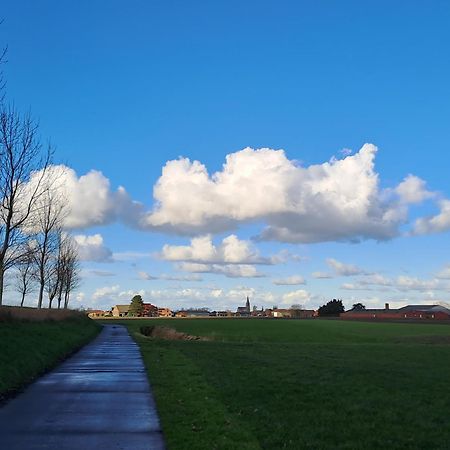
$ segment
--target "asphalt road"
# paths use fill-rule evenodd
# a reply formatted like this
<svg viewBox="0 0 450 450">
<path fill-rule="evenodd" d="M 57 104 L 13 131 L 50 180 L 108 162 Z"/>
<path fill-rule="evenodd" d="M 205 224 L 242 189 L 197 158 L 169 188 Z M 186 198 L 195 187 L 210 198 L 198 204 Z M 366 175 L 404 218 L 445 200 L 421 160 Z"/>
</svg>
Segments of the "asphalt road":
<svg viewBox="0 0 450 450">
<path fill-rule="evenodd" d="M 107 325 L 95 340 L 51 372 L 36 381 L 23 392 L 0 409 L 0 449 L 14 450 L 51 449 L 57 450 L 72 449 L 131 449 L 136 450 L 165 449 L 164 441 L 155 405 L 138 347 L 123 326 Z"/>
</svg>

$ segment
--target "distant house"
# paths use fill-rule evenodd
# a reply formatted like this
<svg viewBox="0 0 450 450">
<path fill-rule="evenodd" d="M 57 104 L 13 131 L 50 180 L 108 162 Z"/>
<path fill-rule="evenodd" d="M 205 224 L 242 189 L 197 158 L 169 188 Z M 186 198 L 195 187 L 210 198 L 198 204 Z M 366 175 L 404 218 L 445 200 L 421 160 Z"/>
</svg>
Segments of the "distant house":
<svg viewBox="0 0 450 450">
<path fill-rule="evenodd" d="M 168 308 L 158 308 L 158 317 L 172 317 L 173 315 L 172 311 Z"/>
<path fill-rule="evenodd" d="M 292 313 L 291 309 L 288 309 L 274 308 L 271 313 L 272 317 L 277 318 L 290 318 L 292 317 Z"/>
<path fill-rule="evenodd" d="M 291 317 L 294 318 L 302 319 L 313 318 L 317 316 L 318 315 L 317 311 L 313 310 L 299 309 L 291 309 Z"/>
<path fill-rule="evenodd" d="M 340 318 L 350 320 L 354 319 L 358 320 L 397 320 L 414 319 L 419 320 L 423 319 L 434 320 L 450 320 L 450 309 L 440 305 L 409 305 L 396 309 L 391 309 L 388 302 L 386 304 L 384 309 L 371 309 L 351 310 L 341 314 Z"/>
<path fill-rule="evenodd" d="M 113 317 L 126 317 L 128 314 L 128 310 L 129 312 L 130 305 L 115 305 L 112 309 L 112 313 Z"/>
<path fill-rule="evenodd" d="M 94 310 L 92 309 L 87 311 L 87 314 L 89 318 L 97 318 L 105 316 L 105 311 L 101 310 Z"/>
<path fill-rule="evenodd" d="M 148 317 L 158 317 L 158 307 L 150 303 L 144 303 L 143 306 L 143 311 L 141 315 L 139 316 Z"/>
<path fill-rule="evenodd" d="M 175 313 L 175 317 L 192 317 L 190 318 L 197 317 L 209 317 L 210 313 L 209 310 L 205 309 L 188 309 L 186 310 L 181 310 Z"/>
</svg>

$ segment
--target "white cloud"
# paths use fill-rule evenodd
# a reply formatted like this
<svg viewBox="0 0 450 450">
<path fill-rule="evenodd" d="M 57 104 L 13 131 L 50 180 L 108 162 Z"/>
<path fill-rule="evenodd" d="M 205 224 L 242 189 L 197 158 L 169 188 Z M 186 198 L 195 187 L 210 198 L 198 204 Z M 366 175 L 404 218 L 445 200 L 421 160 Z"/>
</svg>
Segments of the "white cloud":
<svg viewBox="0 0 450 450">
<path fill-rule="evenodd" d="M 119 220 L 131 225 L 136 223 L 142 211 L 142 204 L 132 201 L 123 187 L 119 187 L 114 193 L 111 189 L 110 182 L 100 171 L 92 170 L 84 175 L 78 176 L 73 169 L 64 165 L 52 165 L 47 170 L 45 181 L 58 195 L 64 203 L 67 213 L 64 219 L 64 227 L 71 229 L 78 229 L 98 225 L 104 225 Z M 36 185 L 42 176 L 42 171 L 33 173 L 27 185 L 27 189 L 31 191 Z"/>
<path fill-rule="evenodd" d="M 443 199 L 438 202 L 441 211 L 437 215 L 429 217 L 420 218 L 416 220 L 414 227 L 413 233 L 417 235 L 436 233 L 444 232 L 450 230 L 450 200 Z"/>
<path fill-rule="evenodd" d="M 332 279 L 333 277 L 333 275 L 329 273 L 325 272 L 316 271 L 312 273 L 312 276 L 317 279 Z"/>
<path fill-rule="evenodd" d="M 381 291 L 387 291 L 412 292 L 414 291 L 419 292 L 444 291 L 450 292 L 450 283 L 447 281 L 439 278 L 423 279 L 403 275 L 395 277 L 386 277 L 380 274 L 372 274 L 361 278 L 354 283 L 344 283 L 341 287 L 342 289 L 353 290 L 371 290 L 375 289 Z"/>
<path fill-rule="evenodd" d="M 365 273 L 364 270 L 355 265 L 351 264 L 346 264 L 332 258 L 328 258 L 326 261 L 329 267 L 334 271 L 336 275 L 341 276 L 351 276 L 363 274 Z"/>
<path fill-rule="evenodd" d="M 398 227 L 407 220 L 407 211 L 398 212 L 397 201 L 387 200 L 379 188 L 378 175 L 374 169 L 374 160 L 377 148 L 370 144 L 365 144 L 358 153 L 344 158 L 305 168 L 288 159 L 282 150 L 263 149 L 255 150 L 249 148 L 227 155 L 222 171 L 209 175 L 204 164 L 184 158 L 167 162 L 158 181 L 154 187 L 155 209 L 143 218 L 141 225 L 145 228 L 192 234 L 228 230 L 243 222 L 254 221 L 264 221 L 268 225 L 259 238 L 291 242 L 314 242 L 336 240 L 354 241 L 371 238 L 380 240 L 392 238 L 398 234 Z M 417 200 L 418 194 L 414 196 L 411 187 L 415 182 L 412 178 L 398 188 L 404 200 Z"/>
<path fill-rule="evenodd" d="M 111 250 L 104 246 L 103 237 L 99 234 L 94 235 L 75 235 L 74 240 L 77 246 L 78 252 L 79 257 L 81 261 L 106 262 L 113 262 L 112 254 Z"/>
<path fill-rule="evenodd" d="M 182 262 L 177 265 L 178 270 L 197 273 L 210 273 L 223 275 L 229 278 L 257 278 L 267 276 L 263 273 L 258 271 L 255 266 L 247 264 L 207 264 L 186 262 Z"/>
<path fill-rule="evenodd" d="M 308 291 L 304 290 L 300 289 L 302 290 L 298 290 L 287 293 L 282 296 L 282 301 L 281 303 L 285 305 L 299 303 L 303 304 L 311 299 L 311 295 Z"/>
<path fill-rule="evenodd" d="M 117 285 L 112 285 L 114 286 L 107 286 L 96 289 L 91 298 L 95 301 L 99 300 L 103 300 L 114 299 L 118 293 L 121 286 Z"/>
<path fill-rule="evenodd" d="M 425 200 L 435 197 L 436 194 L 427 190 L 426 187 L 426 182 L 418 177 L 410 174 L 396 187 L 395 191 L 400 198 L 403 203 L 412 204 L 421 203 Z"/>
<path fill-rule="evenodd" d="M 169 261 L 187 261 L 201 263 L 230 264 L 270 264 L 274 261 L 269 258 L 264 258 L 260 256 L 258 252 L 249 241 L 240 240 L 236 235 L 231 235 L 223 239 L 221 245 L 215 246 L 210 235 L 193 238 L 190 245 L 186 246 L 180 246 L 164 245 L 159 258 Z"/>
<path fill-rule="evenodd" d="M 273 284 L 278 285 L 302 285 L 306 284 L 306 280 L 302 276 L 298 275 L 294 275 L 289 277 L 284 278 L 276 279 L 273 280 Z"/>
<path fill-rule="evenodd" d="M 448 265 L 442 269 L 437 273 L 436 277 L 440 279 L 449 279 L 450 281 L 450 265 Z"/>
<path fill-rule="evenodd" d="M 138 277 L 143 280 L 151 281 L 155 280 L 178 281 L 202 281 L 202 277 L 195 273 L 186 275 L 173 275 L 163 274 L 156 276 L 154 276 L 148 273 L 143 271 L 138 271 Z"/>
</svg>

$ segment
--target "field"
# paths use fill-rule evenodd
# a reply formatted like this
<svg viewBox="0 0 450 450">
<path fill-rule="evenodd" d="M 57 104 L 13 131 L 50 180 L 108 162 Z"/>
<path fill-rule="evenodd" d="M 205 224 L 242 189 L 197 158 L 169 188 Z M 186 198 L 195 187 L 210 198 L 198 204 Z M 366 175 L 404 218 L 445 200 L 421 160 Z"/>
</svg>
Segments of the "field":
<svg viewBox="0 0 450 450">
<path fill-rule="evenodd" d="M 206 319 L 156 320 L 123 320 L 140 345 L 154 391 L 169 449 L 284 449 L 440 449 L 449 448 L 450 431 L 448 414 L 450 410 L 450 326 L 409 324 L 369 323 L 316 320 L 252 320 Z M 139 334 L 140 326 L 149 324 L 166 325 L 194 335 L 209 336 L 211 341 L 171 341 L 148 338 Z"/>
<path fill-rule="evenodd" d="M 23 386 L 54 366 L 68 355 L 88 342 L 97 334 L 100 328 L 96 323 L 82 315 L 63 320 L 47 320 L 41 321 L 39 316 L 36 321 L 27 321 L 11 319 L 0 321 L 0 401 L 20 390 Z"/>
</svg>

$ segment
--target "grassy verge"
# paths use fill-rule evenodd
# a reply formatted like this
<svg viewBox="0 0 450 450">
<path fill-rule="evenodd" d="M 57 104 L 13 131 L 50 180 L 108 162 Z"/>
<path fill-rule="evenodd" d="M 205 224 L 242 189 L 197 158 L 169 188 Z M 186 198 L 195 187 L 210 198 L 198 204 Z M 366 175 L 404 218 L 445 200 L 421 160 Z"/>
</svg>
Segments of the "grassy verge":
<svg viewBox="0 0 450 450">
<path fill-rule="evenodd" d="M 58 321 L 29 322 L 14 320 L 0 322 L 0 401 L 12 395 L 38 376 L 55 366 L 56 364 L 94 338 L 100 329 L 99 325 L 90 319 L 83 317 L 79 317 Z"/>
<path fill-rule="evenodd" d="M 450 378 L 450 327 L 429 325 L 351 323 L 336 321 L 257 321 L 235 320 L 185 320 L 157 321 L 158 325 L 165 324 L 191 334 L 213 336 L 213 341 L 165 341 L 141 337 L 136 331 L 149 321 L 124 321 L 139 342 L 154 391 L 169 449 L 206 448 L 234 449 L 259 448 L 353 449 L 380 448 L 411 449 L 448 448 L 450 437 L 447 415 L 450 405 L 448 382 Z"/>
</svg>

